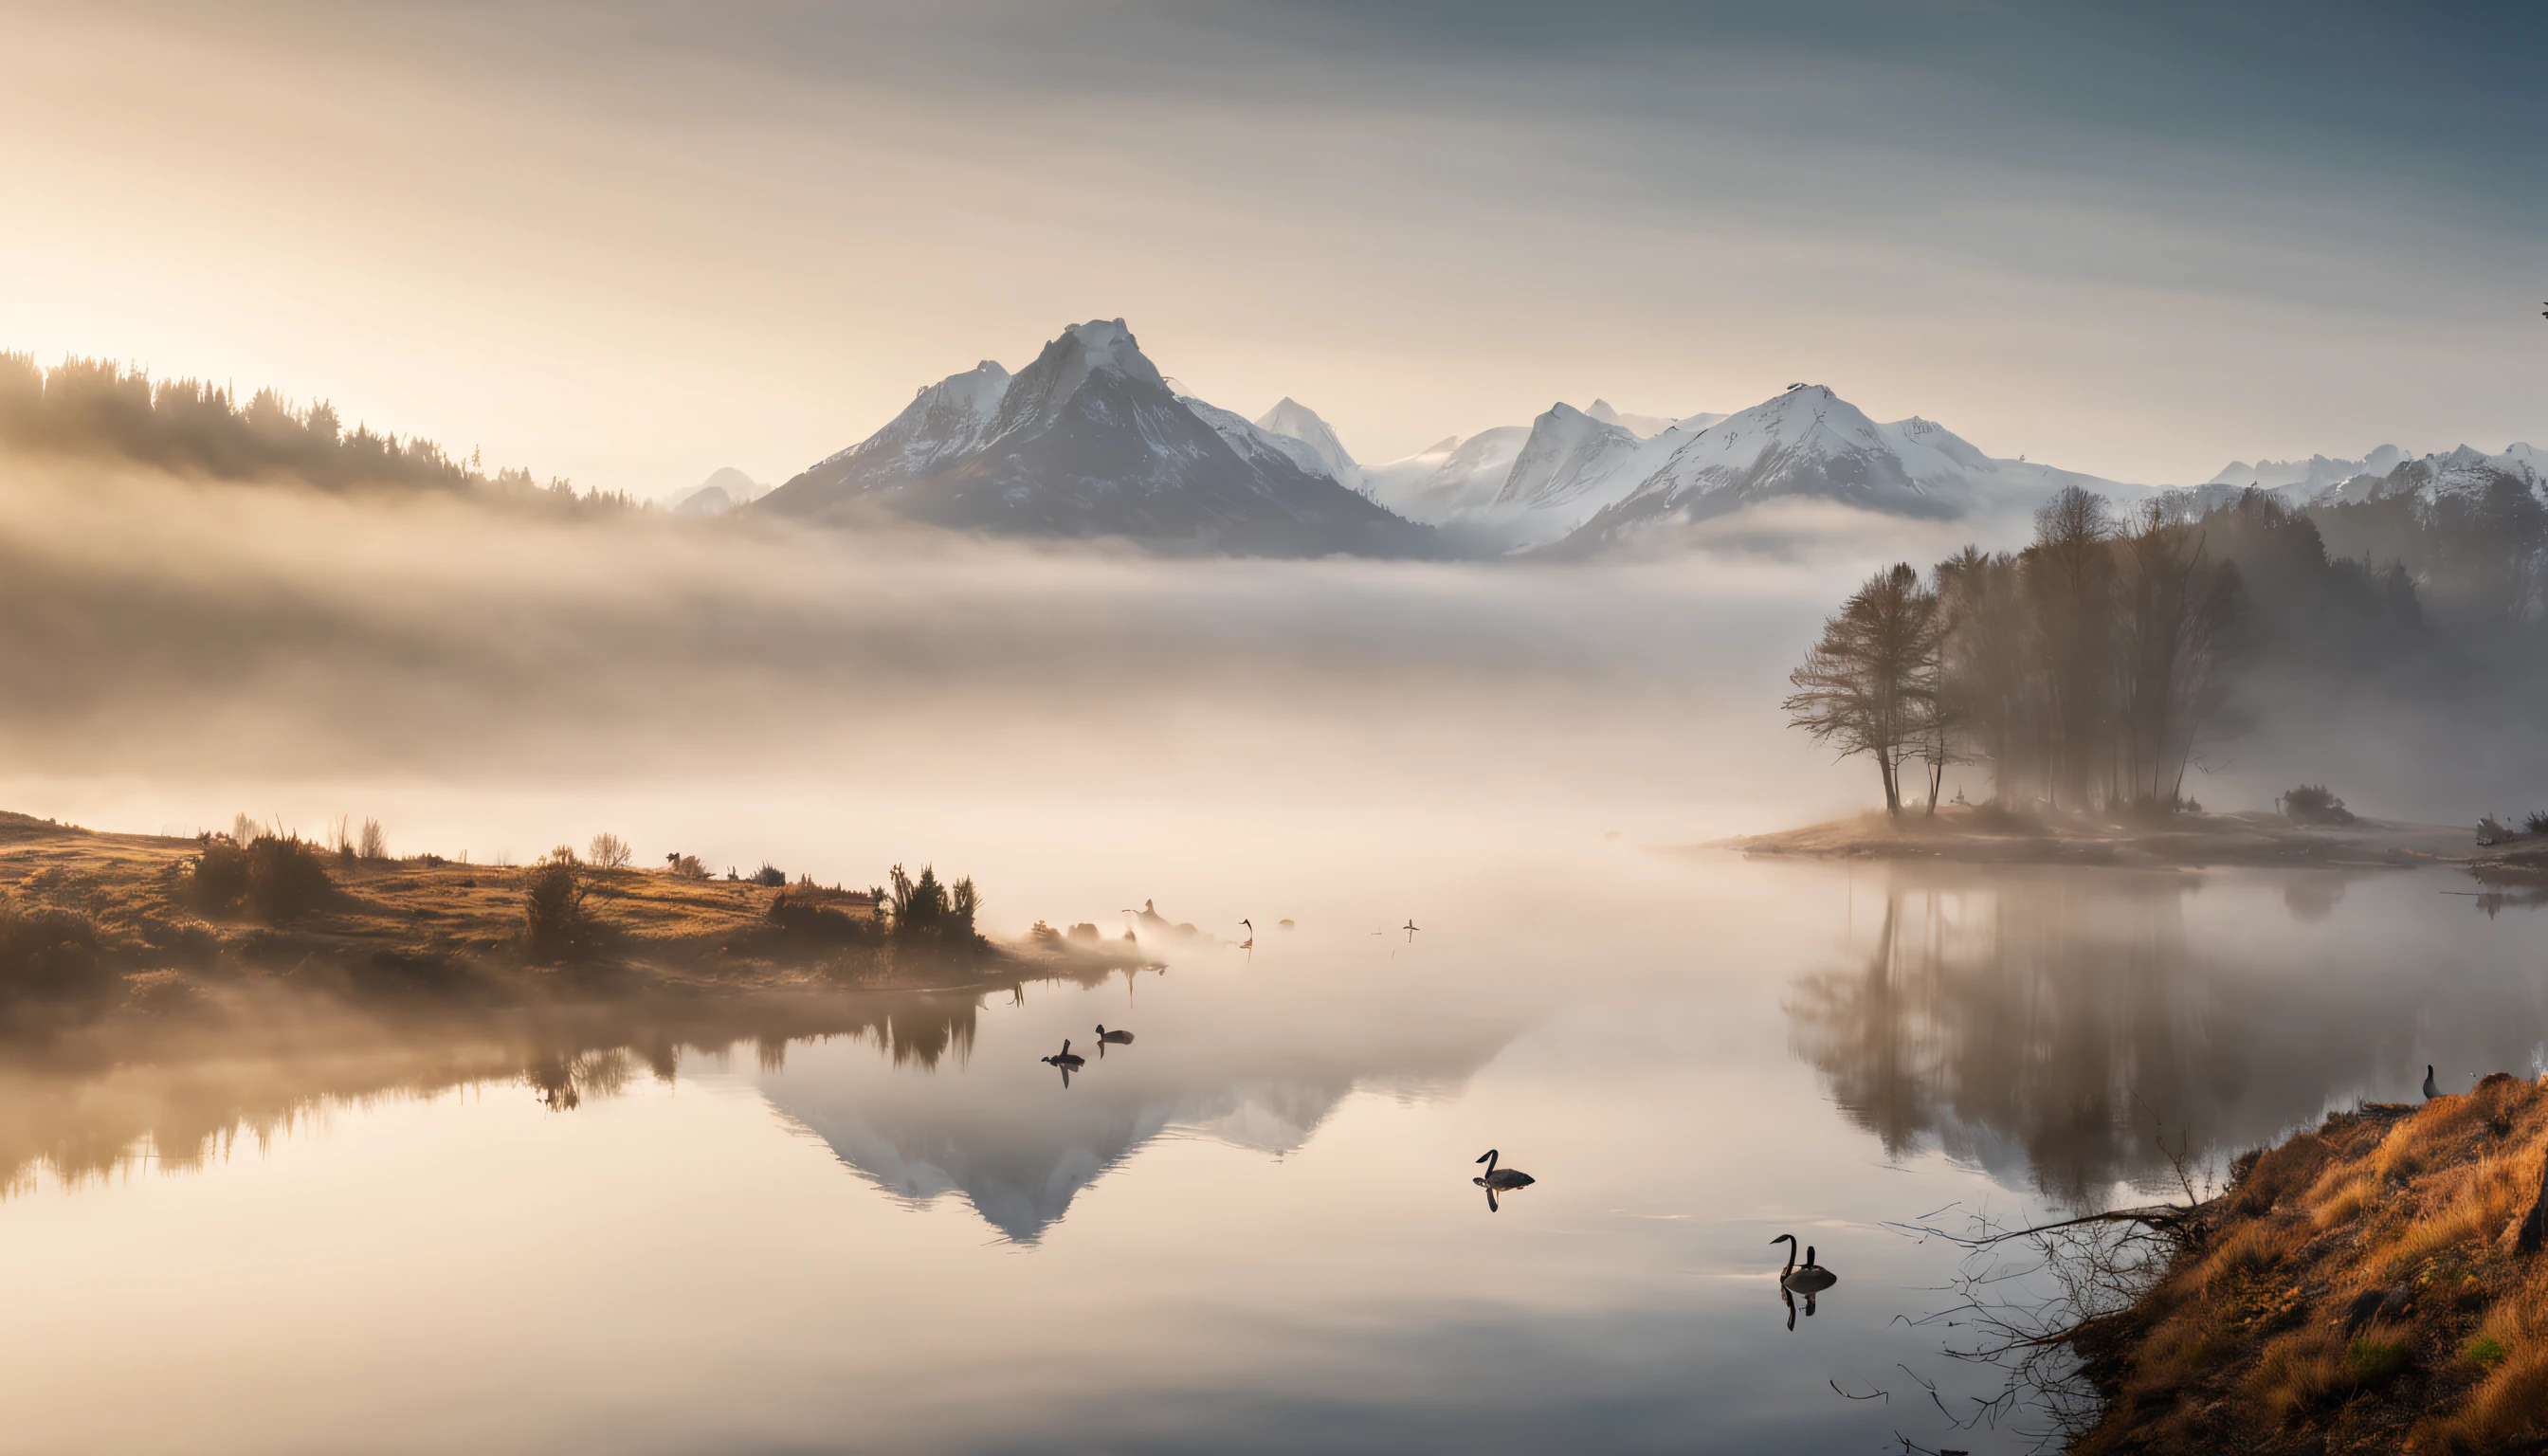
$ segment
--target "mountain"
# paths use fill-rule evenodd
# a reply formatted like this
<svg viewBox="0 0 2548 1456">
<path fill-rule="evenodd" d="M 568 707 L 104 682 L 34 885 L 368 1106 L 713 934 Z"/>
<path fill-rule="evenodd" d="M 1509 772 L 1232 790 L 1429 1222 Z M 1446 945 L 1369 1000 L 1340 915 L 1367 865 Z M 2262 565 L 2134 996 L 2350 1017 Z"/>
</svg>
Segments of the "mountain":
<svg viewBox="0 0 2548 1456">
<path fill-rule="evenodd" d="M 1629 428 L 1561 403 L 1537 417 L 1499 494 L 1488 506 L 1468 512 L 1458 524 L 1497 550 L 1536 546 L 1563 537 L 1654 476 L 1680 447 L 1705 427 L 1666 422 L 1664 430 L 1643 439 Z M 1700 415 L 1693 418 L 1714 422 L 1722 415 Z"/>
<path fill-rule="evenodd" d="M 1576 499 L 1639 453 L 1644 440 L 1635 432 L 1559 402 L 1533 421 L 1532 429 L 1493 503 L 1500 506 L 1528 507 L 1559 505 Z"/>
<path fill-rule="evenodd" d="M 682 496 L 672 506 L 673 514 L 680 516 L 708 517 L 719 516 L 750 502 L 766 492 L 739 469 L 729 466 L 714 471 L 698 486 Z"/>
<path fill-rule="evenodd" d="M 1654 436 L 1680 422 L 1672 418 L 1624 413 L 1617 410 L 1605 400 L 1597 399 L 1583 412 L 1592 419 L 1604 423 L 1618 426 L 1641 438 Z M 1707 416 L 1707 423 L 1723 416 Z"/>
<path fill-rule="evenodd" d="M 875 434 L 788 481 L 753 507 L 771 515 L 849 521 L 883 515 L 955 529 L 1043 537 L 1118 537 L 1245 555 L 1436 556 L 1443 549 L 1434 531 L 1404 519 L 1301 461 L 1316 448 L 1174 394 L 1121 318 L 1070 325 L 1014 377 L 993 361 L 921 390 L 910 406 Z"/>
<path fill-rule="evenodd" d="M 2548 453 L 2517 440 L 2495 455 L 2467 445 L 2446 454 L 2426 454 L 2415 459 L 2399 459 L 2386 469 L 2371 469 L 2311 491 L 2312 482 L 2298 482 L 2285 490 L 2304 504 L 2347 504 L 2364 500 L 2389 500 L 2400 495 L 2418 495 L 2425 500 L 2440 500 L 2448 495 L 2478 495 L 2501 479 L 2521 482 L 2548 503 Z M 2380 465 L 2380 451 L 2374 451 L 2365 464 Z"/>
<path fill-rule="evenodd" d="M 1377 465 L 1358 467 L 1357 482 L 1370 498 L 1408 518 L 1432 524 L 1450 523 L 1470 511 L 1493 504 L 1531 431 L 1528 426 L 1498 426 L 1465 439 L 1453 436 L 1416 455 Z"/>
<path fill-rule="evenodd" d="M 1405 459 L 1358 468 L 1347 482 L 1408 517 L 1436 525 L 1471 548 L 1497 553 L 1555 541 L 1652 475 L 1677 444 L 1727 416 L 1701 412 L 1678 420 L 1620 413 L 1602 400 L 1584 410 L 1559 402 L 1527 426 L 1503 426 L 1463 440 L 1455 436 Z"/>
<path fill-rule="evenodd" d="M 1647 454 L 1621 457 L 1637 470 L 1652 462 L 1656 468 L 1546 550 L 1551 556 L 1582 556 L 1629 546 L 1663 544 L 1675 530 L 1768 500 L 1791 498 L 1821 499 L 1892 515 L 1953 518 L 1990 507 L 2025 506 L 2072 483 L 2125 501 L 2146 493 L 2142 489 L 2027 462 L 1992 459 L 1940 424 L 1916 417 L 1879 425 L 1825 386 L 1802 385 L 1700 429 L 1676 429 L 1657 439 L 1670 447 L 1659 463 Z M 1612 474 L 1603 489 L 1616 489 L 1618 475 Z"/>
<path fill-rule="evenodd" d="M 1332 428 L 1316 412 L 1287 396 L 1253 423 L 1259 429 L 1295 440 L 1307 446 L 1317 460 L 1319 471 L 1340 482 L 1347 482 L 1356 464 Z"/>
<path fill-rule="evenodd" d="M 2336 460 L 2318 454 L 2305 461 L 2260 460 L 2253 465 L 2233 460 L 2205 484 L 2209 486 L 2251 487 L 2270 490 L 2296 490 L 2305 496 L 2362 475 L 2386 476 L 2407 458 L 2399 446 L 2383 444 L 2360 460 Z"/>
</svg>

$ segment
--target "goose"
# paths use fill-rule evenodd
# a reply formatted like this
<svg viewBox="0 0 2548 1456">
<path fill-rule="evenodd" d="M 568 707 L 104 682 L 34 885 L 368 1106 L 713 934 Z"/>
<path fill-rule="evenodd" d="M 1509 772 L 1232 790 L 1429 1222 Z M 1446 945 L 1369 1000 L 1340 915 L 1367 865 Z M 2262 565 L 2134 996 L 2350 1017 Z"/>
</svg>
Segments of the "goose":
<svg viewBox="0 0 2548 1456">
<path fill-rule="evenodd" d="M 1408 941 L 1411 944 L 1413 935 L 1420 929 L 1410 917 L 1407 923 L 1401 928 L 1408 932 Z"/>
<path fill-rule="evenodd" d="M 1110 1032 L 1102 1024 L 1098 1024 L 1096 1030 L 1098 1041 L 1101 1046 L 1108 1045 L 1131 1045 L 1135 1040 L 1134 1034 L 1120 1029 Z"/>
<path fill-rule="evenodd" d="M 1531 1185 L 1535 1180 L 1532 1176 L 1513 1168 L 1499 1168 L 1496 1163 L 1500 1156 L 1499 1150 L 1492 1149 L 1475 1161 L 1488 1165 L 1487 1173 L 1472 1180 L 1477 1184 L 1492 1190 L 1509 1190 Z"/>
<path fill-rule="evenodd" d="M 1039 1059 L 1046 1063 L 1066 1070 L 1084 1065 L 1085 1058 L 1073 1053 L 1069 1049 L 1071 1043 L 1066 1038 L 1060 1051 L 1052 1055 Z"/>
<path fill-rule="evenodd" d="M 2435 1080 L 2434 1067 L 2428 1064 L 2421 1090 L 2423 1096 L 2428 1102 L 2442 1095 Z"/>
<path fill-rule="evenodd" d="M 1799 1265 L 1795 1260 L 1796 1237 L 1791 1234 L 1783 1234 L 1772 1239 L 1773 1244 L 1783 1241 L 1789 1244 L 1787 1263 L 1779 1272 L 1779 1284 L 1783 1290 L 1812 1296 L 1837 1284 L 1837 1274 L 1817 1264 L 1815 1246 L 1806 1246 L 1803 1263 Z"/>
</svg>

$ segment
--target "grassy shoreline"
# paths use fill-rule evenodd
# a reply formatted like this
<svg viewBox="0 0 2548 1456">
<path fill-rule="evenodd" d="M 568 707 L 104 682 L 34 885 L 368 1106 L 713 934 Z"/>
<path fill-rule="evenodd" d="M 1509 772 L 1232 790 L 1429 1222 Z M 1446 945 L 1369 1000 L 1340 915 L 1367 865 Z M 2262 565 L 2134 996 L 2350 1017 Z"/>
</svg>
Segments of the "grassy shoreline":
<svg viewBox="0 0 2548 1456">
<path fill-rule="evenodd" d="M 2074 1450 L 2084 1453 L 2249 1452 L 2265 1456 L 2351 1452 L 2480 1453 L 2548 1451 L 2548 1254 L 2540 1248 L 2548 1207 L 2548 1084 L 2496 1073 L 2465 1094 L 2439 1096 L 2419 1106 L 2368 1105 L 2237 1161 L 2230 1189 L 2197 1210 L 2180 1246 L 2153 1284 L 2130 1307 L 2084 1324 L 2069 1337 L 2106 1409 Z"/>
<path fill-rule="evenodd" d="M 0 1032 L 21 1043 L 103 1025 L 152 1026 L 174 1018 L 232 1023 L 286 991 L 405 1015 L 598 1004 L 668 1007 L 742 996 L 793 1001 L 859 991 L 986 991 L 1041 978 L 1090 978 L 1150 962 L 1136 943 L 1050 937 L 1013 947 L 964 933 L 917 946 L 897 941 L 868 897 L 803 884 L 777 886 L 636 869 L 573 865 L 582 934 L 573 955 L 542 954 L 526 917 L 542 867 L 468 865 L 425 855 L 399 860 L 311 855 L 325 873 L 310 904 L 282 916 L 208 904 L 193 869 L 209 851 L 205 840 L 101 832 L 0 813 L 0 905 L 20 933 L 0 954 Z"/>
</svg>

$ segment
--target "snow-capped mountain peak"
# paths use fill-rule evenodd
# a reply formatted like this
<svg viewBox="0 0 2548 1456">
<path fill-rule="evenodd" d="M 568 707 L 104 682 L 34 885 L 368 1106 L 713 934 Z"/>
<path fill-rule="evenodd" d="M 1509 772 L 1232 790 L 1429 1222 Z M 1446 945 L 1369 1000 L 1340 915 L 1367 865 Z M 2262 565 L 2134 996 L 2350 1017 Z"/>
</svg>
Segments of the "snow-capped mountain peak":
<svg viewBox="0 0 2548 1456">
<path fill-rule="evenodd" d="M 910 405 L 876 434 L 820 462 L 813 468 L 819 471 L 838 465 L 849 471 L 894 471 L 918 475 L 977 448 L 987 437 L 1012 377 L 997 361 L 981 360 L 974 368 L 921 388 Z"/>
<path fill-rule="evenodd" d="M 1280 458 L 1307 475 L 1338 479 L 1312 443 L 1293 435 L 1250 422 L 1238 414 L 1190 396 L 1178 396 L 1180 402 L 1224 439 L 1243 459 L 1254 460 Z"/>
<path fill-rule="evenodd" d="M 1609 474 L 1617 463 L 1637 454 L 1641 438 L 1628 427 L 1604 420 L 1561 402 L 1535 418 L 1530 433 L 1494 502 L 1497 506 L 1549 507 L 1572 501 Z"/>
<path fill-rule="evenodd" d="M 1122 318 L 1068 325 L 1014 377 L 991 362 L 924 389 L 884 429 L 788 481 L 755 508 L 771 514 L 859 521 L 880 514 L 950 528 L 1042 536 L 1127 537 L 1242 554 L 1434 555 L 1440 548 L 1432 532 L 1390 513 L 1330 478 L 1308 443 L 1258 428 L 1231 412 L 1175 395 Z"/>
<path fill-rule="evenodd" d="M 1354 459 L 1342 444 L 1334 429 L 1315 411 L 1287 396 L 1253 423 L 1259 429 L 1300 441 L 1314 452 L 1322 473 L 1341 481 L 1346 479 L 1355 467 Z"/>
<path fill-rule="evenodd" d="M 1782 497 L 1816 498 L 1893 514 L 1940 517 L 1960 516 L 1980 507 L 2025 504 L 2070 483 L 2129 499 L 2138 489 L 2021 461 L 1994 459 L 1940 424 L 1916 416 L 1879 424 L 1825 385 L 1801 384 L 1703 428 L 1678 427 L 1648 447 L 1668 446 L 1669 456 L 1641 481 L 1550 549 L 1558 554 L 1586 554 Z"/>
</svg>

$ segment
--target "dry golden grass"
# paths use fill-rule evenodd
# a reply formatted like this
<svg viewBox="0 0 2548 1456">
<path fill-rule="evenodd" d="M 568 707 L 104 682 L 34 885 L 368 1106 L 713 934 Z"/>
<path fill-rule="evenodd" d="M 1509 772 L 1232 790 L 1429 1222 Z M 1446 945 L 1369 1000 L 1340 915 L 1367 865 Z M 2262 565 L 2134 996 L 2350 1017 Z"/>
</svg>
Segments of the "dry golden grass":
<svg viewBox="0 0 2548 1456">
<path fill-rule="evenodd" d="M 472 865 L 421 856 L 399 860 L 323 855 L 332 892 L 316 908 L 279 927 L 204 904 L 194 892 L 190 867 L 203 848 L 195 839 L 101 833 L 0 812 L 0 904 L 72 911 L 96 923 L 121 973 L 150 976 L 169 970 L 222 982 L 249 974 L 300 977 L 315 985 L 335 979 L 403 994 L 488 990 L 491 980 L 513 982 L 506 996 L 558 974 L 524 960 L 525 899 L 537 867 Z M 586 910 L 602 929 L 600 957 L 616 972 L 653 981 L 932 987 L 1004 983 L 1029 968 L 1002 951 L 905 965 L 879 953 L 870 905 L 803 884 L 786 889 L 651 869 L 580 867 Z M 136 982 L 121 1006 L 153 1016 L 182 1011 L 189 1003 L 185 990 L 160 978 Z M 782 893 L 843 910 L 817 934 L 774 923 L 771 908 Z M 1076 974 L 1076 963 L 1037 970 Z"/>
<path fill-rule="evenodd" d="M 2111 1400 L 2106 1418 L 2076 1449 L 2095 1452 L 2548 1452 L 2548 1253 L 2518 1253 L 2512 1231 L 2540 1194 L 2548 1149 L 2548 1084 L 2496 1075 L 2466 1095 L 2346 1114 L 2250 1160 L 2211 1212 L 2210 1236 L 2188 1249 L 2131 1317 L 2098 1332 L 2090 1370 Z"/>
</svg>

